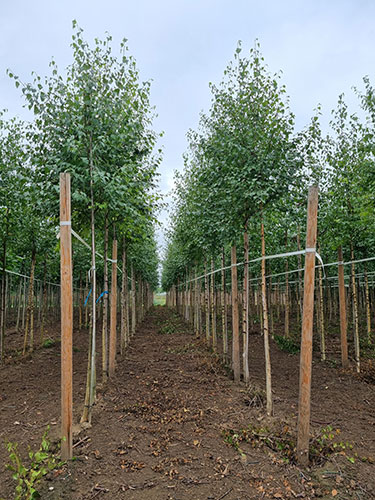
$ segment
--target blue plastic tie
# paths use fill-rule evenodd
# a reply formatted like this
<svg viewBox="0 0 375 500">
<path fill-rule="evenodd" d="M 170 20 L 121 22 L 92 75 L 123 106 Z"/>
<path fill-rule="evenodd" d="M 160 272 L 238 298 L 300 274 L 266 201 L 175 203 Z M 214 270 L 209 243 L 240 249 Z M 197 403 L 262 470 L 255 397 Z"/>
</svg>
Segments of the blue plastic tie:
<svg viewBox="0 0 375 500">
<path fill-rule="evenodd" d="M 106 294 L 110 294 L 109 293 L 108 291 L 103 291 L 96 301 L 96 303 L 98 303 L 102 297 Z"/>
<path fill-rule="evenodd" d="M 86 298 L 84 304 L 84 308 L 87 304 L 87 303 L 92 291 L 92 288 L 91 288 Z"/>
</svg>

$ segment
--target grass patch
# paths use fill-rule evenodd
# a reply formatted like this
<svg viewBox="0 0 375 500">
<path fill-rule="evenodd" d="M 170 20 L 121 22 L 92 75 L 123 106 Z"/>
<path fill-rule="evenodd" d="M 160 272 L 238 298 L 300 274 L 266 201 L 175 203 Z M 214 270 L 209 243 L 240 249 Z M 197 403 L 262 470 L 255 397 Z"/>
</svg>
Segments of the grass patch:
<svg viewBox="0 0 375 500">
<path fill-rule="evenodd" d="M 155 293 L 154 296 L 153 304 L 156 306 L 165 306 L 166 304 L 166 294 L 164 293 L 158 294 L 160 293 Z"/>
</svg>

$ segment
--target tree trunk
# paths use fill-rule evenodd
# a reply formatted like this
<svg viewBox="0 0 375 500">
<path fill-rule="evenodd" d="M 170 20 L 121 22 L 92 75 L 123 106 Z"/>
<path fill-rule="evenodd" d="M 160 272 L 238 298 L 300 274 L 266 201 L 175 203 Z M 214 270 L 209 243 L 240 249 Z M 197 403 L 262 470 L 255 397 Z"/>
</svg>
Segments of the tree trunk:
<svg viewBox="0 0 375 500">
<path fill-rule="evenodd" d="M 108 215 L 106 212 L 105 218 L 105 222 L 104 253 L 103 271 L 104 275 L 104 292 L 103 301 L 103 308 L 102 331 L 102 379 L 104 384 L 107 380 L 108 376 L 108 291 L 109 293 L 108 284 Z"/>
<path fill-rule="evenodd" d="M 117 242 L 114 230 L 114 235 L 112 251 L 112 264 L 111 287 L 110 315 L 110 325 L 109 358 L 108 373 L 109 377 L 113 377 L 115 370 L 116 363 L 117 341 Z"/>
<path fill-rule="evenodd" d="M 285 261 L 286 280 L 285 281 L 285 338 L 289 338 L 290 333 L 289 322 L 289 285 L 288 262 L 288 258 L 286 258 Z M 285 233 L 285 250 L 287 253 L 288 249 L 288 230 L 286 230 Z"/>
<path fill-rule="evenodd" d="M 326 359 L 326 352 L 325 333 L 324 310 L 323 284 L 322 275 L 322 268 L 320 267 L 318 268 L 319 286 L 319 304 L 320 336 L 321 359 L 323 361 L 327 360 Z M 320 248 L 318 250 L 320 253 Z"/>
<path fill-rule="evenodd" d="M 125 236 L 123 236 L 122 261 L 122 275 L 121 298 L 121 341 L 120 348 L 121 356 L 124 356 L 126 347 L 128 342 L 129 335 L 129 331 L 128 302 L 128 281 L 126 259 L 126 243 Z"/>
<path fill-rule="evenodd" d="M 16 329 L 17 333 L 19 332 L 19 328 L 21 316 L 21 310 L 23 301 L 22 290 L 23 281 L 25 281 L 25 277 L 22 281 L 22 279 L 20 276 L 19 285 L 18 295 L 17 310 L 17 316 Z"/>
<path fill-rule="evenodd" d="M 225 269 L 224 271 L 225 263 L 225 252 L 223 246 L 222 253 L 222 260 L 221 283 L 221 297 L 222 319 L 222 324 L 223 346 L 223 360 L 225 364 L 228 362 L 228 342 L 227 319 L 226 295 L 225 288 Z"/>
<path fill-rule="evenodd" d="M 209 293 L 209 282 L 207 274 L 207 263 L 205 259 L 204 273 L 205 275 L 205 313 L 206 321 L 206 341 L 209 346 L 210 344 L 210 322 Z"/>
<path fill-rule="evenodd" d="M 84 297 L 83 297 L 82 278 L 82 271 L 80 271 L 79 284 L 79 330 L 80 332 L 82 328 L 83 318 L 83 312 L 82 310 Z"/>
<path fill-rule="evenodd" d="M 240 351 L 239 328 L 238 292 L 237 267 L 236 247 L 234 244 L 231 249 L 231 274 L 232 296 L 232 334 L 233 338 L 232 357 L 234 377 L 234 381 L 239 384 L 240 380 Z"/>
<path fill-rule="evenodd" d="M 36 252 L 33 246 L 32 253 L 32 257 L 30 277 L 29 283 L 28 302 L 26 317 L 26 322 L 25 327 L 24 338 L 23 355 L 25 355 L 27 348 L 29 331 L 30 329 L 30 336 L 29 347 L 31 352 L 33 349 L 33 335 L 34 303 L 34 277 L 36 257 Z"/>
<path fill-rule="evenodd" d="M 303 299 L 303 293 L 302 272 L 302 261 L 301 254 L 297 254 L 298 268 L 298 298 L 300 314 L 300 315 L 302 319 L 303 303 L 302 305 Z M 301 250 L 300 233 L 300 228 L 298 225 L 297 238 L 297 248 L 299 252 Z"/>
<path fill-rule="evenodd" d="M 367 327 L 367 336 L 368 344 L 371 344 L 371 320 L 370 309 L 369 288 L 367 272 L 367 271 L 366 267 L 364 272 L 365 290 L 365 305 L 366 309 Z"/>
<path fill-rule="evenodd" d="M 88 371 L 87 383 L 88 382 L 86 394 L 88 397 L 85 401 L 85 406 L 81 421 L 91 423 L 92 413 L 92 408 L 95 401 L 96 385 L 96 259 L 95 236 L 95 218 L 93 186 L 93 171 L 94 167 L 93 160 L 92 137 L 90 135 L 90 141 L 88 154 L 89 158 L 90 172 L 90 186 L 91 208 L 91 256 L 92 260 L 91 277 L 92 290 L 91 311 L 91 328 Z"/>
<path fill-rule="evenodd" d="M 244 379 L 245 383 L 249 383 L 250 378 L 249 371 L 249 365 L 248 361 L 249 351 L 249 326 L 248 322 L 249 318 L 249 266 L 248 262 L 249 258 L 249 247 L 248 232 L 247 221 L 245 225 L 244 238 L 244 267 L 243 290 L 243 311 L 242 320 L 243 326 L 242 330 L 243 336 L 243 371 Z"/>
<path fill-rule="evenodd" d="M 273 411 L 272 392 L 271 363 L 269 341 L 269 331 L 268 320 L 267 299 L 266 280 L 265 263 L 265 246 L 264 227 L 263 220 L 261 220 L 261 234 L 262 256 L 263 258 L 261 262 L 262 282 L 262 295 L 263 317 L 264 348 L 265 352 L 266 383 L 266 391 L 267 411 L 267 415 L 271 416 Z"/>
<path fill-rule="evenodd" d="M 215 285 L 214 264 L 214 260 L 215 259 L 211 258 L 211 311 L 212 334 L 212 345 L 214 352 L 216 352 L 217 346 L 217 341 L 216 320 L 216 306 Z"/>
<path fill-rule="evenodd" d="M 132 306 L 131 310 L 132 316 L 131 333 L 132 337 L 135 333 L 136 327 L 136 281 L 133 262 L 131 265 L 131 290 Z"/>
<path fill-rule="evenodd" d="M 357 289 L 355 277 L 355 266 L 353 262 L 351 265 L 352 291 L 353 301 L 353 307 L 354 339 L 355 355 L 356 365 L 356 369 L 359 374 L 360 371 L 360 352 L 359 333 L 358 310 Z M 354 254 L 353 245 L 351 242 L 351 260 L 354 261 Z"/>
<path fill-rule="evenodd" d="M 44 271 L 43 284 L 42 305 L 41 325 L 40 334 L 40 344 L 43 345 L 44 339 L 44 330 L 46 317 L 47 303 L 47 286 L 46 282 L 47 276 L 47 262 L 45 258 L 44 265 Z"/>
<path fill-rule="evenodd" d="M 3 362 L 4 354 L 5 330 L 5 318 L 6 296 L 6 288 L 5 284 L 6 280 L 6 253 L 7 249 L 6 245 L 7 239 L 5 236 L 3 243 L 2 267 L 1 295 L 1 303 L 0 326 L 0 362 Z"/>
</svg>

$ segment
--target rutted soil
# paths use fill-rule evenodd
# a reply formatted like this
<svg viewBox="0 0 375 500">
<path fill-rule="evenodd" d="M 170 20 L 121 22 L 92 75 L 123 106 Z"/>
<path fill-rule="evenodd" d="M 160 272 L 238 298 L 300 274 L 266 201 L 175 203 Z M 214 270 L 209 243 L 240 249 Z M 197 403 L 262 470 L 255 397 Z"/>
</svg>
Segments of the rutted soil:
<svg viewBox="0 0 375 500">
<path fill-rule="evenodd" d="M 346 373 L 326 363 L 315 361 L 313 371 L 312 425 L 314 433 L 330 425 L 338 439 L 353 446 L 305 471 L 292 464 L 285 452 L 273 450 L 263 438 L 239 441 L 237 437 L 251 425 L 254 432 L 262 434 L 275 426 L 290 434 L 295 432 L 298 391 L 298 355 L 285 354 L 271 341 L 275 418 L 267 419 L 261 402 L 264 383 L 263 340 L 259 335 L 251 335 L 250 369 L 253 386 L 249 391 L 243 384 L 237 387 L 221 364 L 191 332 L 190 327 L 164 306 L 152 309 L 134 337 L 124 359 L 119 360 L 115 377 L 98 395 L 91 429 L 82 430 L 75 440 L 75 461 L 50 475 L 43 485 L 42 499 L 89 499 L 98 498 L 140 500 L 223 500 L 274 498 L 316 498 L 363 499 L 374 498 L 375 486 L 373 458 L 375 454 L 374 386 L 356 378 L 351 371 Z M 51 422 L 57 436 L 59 421 L 59 344 L 48 349 L 41 349 L 34 353 L 33 358 L 17 364 L 9 364 L 0 369 L 0 441 L 18 441 L 21 448 L 33 443 L 38 444 L 46 424 Z M 74 374 L 75 421 L 79 421 L 85 381 L 87 332 L 75 333 Z M 0 497 L 12 499 L 15 483 L 1 465 L 0 478 Z M 4 446 L 0 450 L 0 462 L 4 464 L 9 462 Z"/>
</svg>

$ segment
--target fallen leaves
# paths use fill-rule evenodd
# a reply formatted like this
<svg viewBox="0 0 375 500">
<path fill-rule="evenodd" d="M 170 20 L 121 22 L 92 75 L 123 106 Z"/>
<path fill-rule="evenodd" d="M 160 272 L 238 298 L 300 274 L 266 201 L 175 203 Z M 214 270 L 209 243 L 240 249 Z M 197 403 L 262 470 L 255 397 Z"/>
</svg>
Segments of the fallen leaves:
<svg viewBox="0 0 375 500">
<path fill-rule="evenodd" d="M 142 462 L 133 461 L 127 460 L 123 460 L 121 463 L 121 467 L 122 469 L 127 471 L 128 472 L 134 472 L 143 469 L 146 465 Z"/>
</svg>

